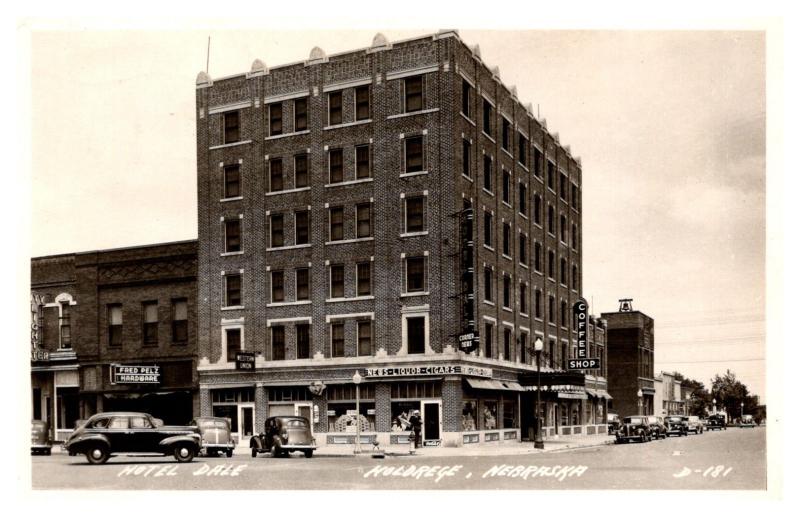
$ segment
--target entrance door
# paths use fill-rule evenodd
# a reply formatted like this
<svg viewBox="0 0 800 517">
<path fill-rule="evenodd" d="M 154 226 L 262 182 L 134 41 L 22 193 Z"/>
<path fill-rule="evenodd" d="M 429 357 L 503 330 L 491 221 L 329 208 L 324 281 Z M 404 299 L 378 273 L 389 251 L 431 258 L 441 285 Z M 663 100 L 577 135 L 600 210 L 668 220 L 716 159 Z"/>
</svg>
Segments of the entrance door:
<svg viewBox="0 0 800 517">
<path fill-rule="evenodd" d="M 440 417 L 441 413 L 441 401 L 422 401 L 423 436 L 422 434 L 423 440 L 439 440 L 441 435 L 441 421 Z"/>
<path fill-rule="evenodd" d="M 239 423 L 240 427 L 239 432 L 240 441 L 245 438 L 251 437 L 254 433 L 254 414 L 255 410 L 254 405 L 243 405 L 245 404 L 239 406 Z"/>
<path fill-rule="evenodd" d="M 308 421 L 310 425 L 313 425 L 311 403 L 296 403 L 295 406 L 295 416 L 305 417 Z"/>
</svg>

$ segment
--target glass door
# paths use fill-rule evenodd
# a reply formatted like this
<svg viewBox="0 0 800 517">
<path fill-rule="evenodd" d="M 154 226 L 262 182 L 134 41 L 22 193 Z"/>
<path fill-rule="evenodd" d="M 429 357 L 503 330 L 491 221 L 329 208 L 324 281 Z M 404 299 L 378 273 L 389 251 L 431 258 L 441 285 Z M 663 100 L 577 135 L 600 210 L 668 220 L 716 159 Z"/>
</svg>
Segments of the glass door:
<svg viewBox="0 0 800 517">
<path fill-rule="evenodd" d="M 440 417 L 441 413 L 441 401 L 422 401 L 422 413 L 423 433 L 422 437 L 424 442 L 430 440 L 440 440 L 441 434 L 441 421 Z"/>
<path fill-rule="evenodd" d="M 250 404 L 247 405 L 243 404 L 239 406 L 240 419 L 239 420 L 240 426 L 239 433 L 240 441 L 244 438 L 250 438 L 254 433 L 254 414 L 255 410 L 254 405 Z"/>
</svg>

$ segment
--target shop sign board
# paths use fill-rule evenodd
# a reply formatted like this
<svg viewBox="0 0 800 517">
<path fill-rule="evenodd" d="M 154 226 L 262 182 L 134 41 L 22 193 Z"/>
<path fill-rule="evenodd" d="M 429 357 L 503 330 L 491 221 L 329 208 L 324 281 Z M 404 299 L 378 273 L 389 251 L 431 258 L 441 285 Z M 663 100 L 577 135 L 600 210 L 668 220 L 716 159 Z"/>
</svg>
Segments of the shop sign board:
<svg viewBox="0 0 800 517">
<path fill-rule="evenodd" d="M 601 369 L 601 363 L 600 358 L 585 358 L 581 359 L 568 359 L 568 370 Z"/>
<path fill-rule="evenodd" d="M 442 440 L 438 439 L 427 439 L 429 440 L 424 440 L 423 445 L 425 447 L 436 447 L 440 445 Z"/>
<path fill-rule="evenodd" d="M 478 332 L 472 331 L 468 331 L 463 333 L 458 336 L 458 345 L 460 350 L 468 354 L 478 348 L 480 342 L 480 338 Z"/>
<path fill-rule="evenodd" d="M 111 384 L 159 384 L 161 381 L 161 367 L 157 365 L 141 366 L 132 366 L 128 365 L 110 364 L 110 380 Z"/>
<path fill-rule="evenodd" d="M 588 358 L 588 304 L 585 299 L 579 298 L 573 306 L 573 313 L 576 324 L 577 344 L 576 349 L 577 357 L 568 360 L 567 370 L 575 370 L 600 369 L 600 358 Z"/>
<path fill-rule="evenodd" d="M 236 370 L 240 370 L 251 371 L 255 370 L 255 352 L 248 352 L 240 351 L 236 352 L 235 359 L 235 366 Z"/>
<path fill-rule="evenodd" d="M 36 347 L 31 349 L 31 361 L 36 362 L 45 361 L 49 361 L 49 351 L 45 349 Z"/>
<path fill-rule="evenodd" d="M 365 368 L 365 377 L 386 377 L 419 376 L 456 375 L 462 375 L 492 378 L 492 369 L 482 367 L 467 365 L 441 364 L 433 365 L 421 365 L 375 368 Z"/>
</svg>

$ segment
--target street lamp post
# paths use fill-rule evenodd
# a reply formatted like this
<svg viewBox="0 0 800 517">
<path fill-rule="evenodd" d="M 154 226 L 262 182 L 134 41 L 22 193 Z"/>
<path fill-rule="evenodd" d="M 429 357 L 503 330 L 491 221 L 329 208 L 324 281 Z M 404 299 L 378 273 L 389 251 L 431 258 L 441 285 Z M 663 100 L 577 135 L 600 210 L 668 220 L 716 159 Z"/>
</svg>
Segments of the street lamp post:
<svg viewBox="0 0 800 517">
<path fill-rule="evenodd" d="M 689 406 L 691 399 L 691 393 L 687 393 L 686 396 L 686 414 L 688 417 L 689 413 Z"/>
<path fill-rule="evenodd" d="M 740 421 L 744 420 L 743 419 L 743 413 L 744 403 L 743 400 L 740 404 L 741 411 L 740 412 Z"/>
<path fill-rule="evenodd" d="M 638 402 L 639 412 L 638 412 L 640 415 L 643 414 L 643 393 L 641 389 L 640 388 L 637 392 Z"/>
<path fill-rule="evenodd" d="M 361 453 L 360 432 L 360 399 L 359 386 L 362 380 L 360 374 L 357 369 L 352 379 L 355 385 L 356 389 L 356 441 L 354 450 L 354 454 L 358 454 Z"/>
<path fill-rule="evenodd" d="M 537 389 L 535 427 L 534 449 L 544 449 L 544 446 L 541 434 L 541 411 L 540 407 L 541 399 L 541 356 L 543 349 L 543 341 L 541 337 L 537 337 L 534 344 L 534 348 L 537 364 Z"/>
<path fill-rule="evenodd" d="M 712 409 L 714 414 L 718 413 L 717 412 L 716 405 L 716 400 L 714 397 L 712 400 L 713 407 Z"/>
</svg>

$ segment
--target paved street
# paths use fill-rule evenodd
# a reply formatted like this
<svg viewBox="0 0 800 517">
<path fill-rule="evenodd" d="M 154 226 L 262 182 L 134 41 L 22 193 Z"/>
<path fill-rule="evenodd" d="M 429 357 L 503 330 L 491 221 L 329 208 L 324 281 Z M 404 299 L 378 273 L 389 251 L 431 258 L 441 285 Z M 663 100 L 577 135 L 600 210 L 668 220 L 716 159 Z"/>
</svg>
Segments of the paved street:
<svg viewBox="0 0 800 517">
<path fill-rule="evenodd" d="M 675 437 L 643 444 L 612 445 L 541 453 L 479 456 L 466 456 L 462 450 L 455 449 L 452 456 L 426 455 L 373 459 L 367 456 L 357 458 L 347 455 L 345 448 L 341 457 L 323 456 L 307 459 L 300 455 L 278 459 L 261 456 L 255 459 L 246 454 L 238 454 L 231 458 L 199 458 L 189 464 L 179 464 L 170 458 L 154 457 L 114 457 L 104 466 L 90 466 L 83 457 L 73 457 L 54 451 L 53 456 L 32 456 L 33 488 L 108 489 L 415 489 L 737 489 L 761 490 L 766 488 L 766 428 L 737 429 L 731 428 L 696 436 Z"/>
</svg>

